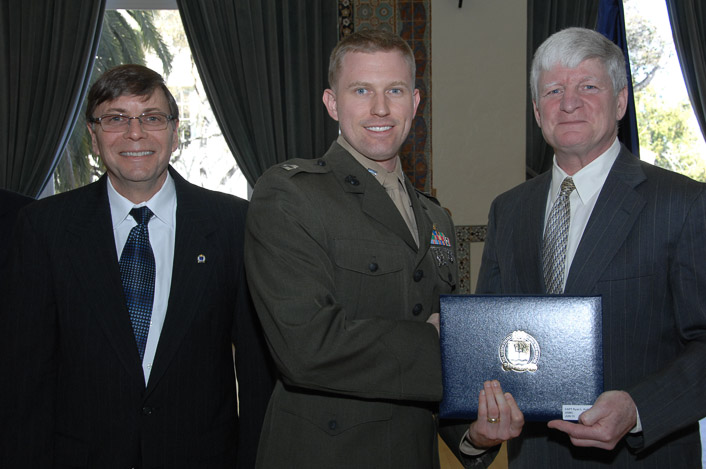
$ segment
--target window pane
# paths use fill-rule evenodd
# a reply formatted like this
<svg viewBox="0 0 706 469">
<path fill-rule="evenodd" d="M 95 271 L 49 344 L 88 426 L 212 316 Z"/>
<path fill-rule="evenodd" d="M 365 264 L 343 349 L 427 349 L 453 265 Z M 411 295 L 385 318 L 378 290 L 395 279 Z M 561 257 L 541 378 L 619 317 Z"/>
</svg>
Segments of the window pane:
<svg viewBox="0 0 706 469">
<path fill-rule="evenodd" d="M 634 87 L 640 145 L 640 156 L 644 160 L 702 181 L 706 181 L 706 145 L 689 100 L 673 42 L 665 0 L 624 0 L 628 43 Z"/>
</svg>

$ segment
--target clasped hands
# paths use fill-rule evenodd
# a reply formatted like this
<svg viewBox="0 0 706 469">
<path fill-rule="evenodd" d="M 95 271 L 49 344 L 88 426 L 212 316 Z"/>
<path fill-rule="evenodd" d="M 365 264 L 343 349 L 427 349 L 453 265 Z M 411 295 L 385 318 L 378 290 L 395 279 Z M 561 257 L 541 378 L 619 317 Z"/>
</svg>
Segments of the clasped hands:
<svg viewBox="0 0 706 469">
<path fill-rule="evenodd" d="M 573 445 L 583 447 L 594 447 L 610 450 L 636 425 L 637 413 L 635 403 L 626 391 L 607 391 L 600 395 L 591 408 L 581 414 L 577 423 L 560 420 L 548 421 L 548 427 L 567 433 Z M 498 380 L 486 381 L 479 395 L 478 419 L 469 426 L 468 437 L 471 443 L 477 449 L 489 448 L 520 435 L 524 422 L 524 416 L 511 393 L 504 393 Z"/>
<path fill-rule="evenodd" d="M 626 391 L 606 391 L 599 396 L 591 408 L 581 414 L 577 423 L 561 420 L 553 420 L 547 423 L 549 428 L 558 430 L 568 434 L 573 445 L 581 447 L 595 447 L 611 451 L 617 444 L 637 424 L 637 408 L 631 396 Z M 503 392 L 500 383 L 496 380 L 484 382 L 484 388 L 479 392 L 478 419 L 469 426 L 468 437 L 471 444 L 478 449 L 490 448 L 520 435 L 524 422 L 524 416 L 512 395 Z M 427 321 L 439 331 L 439 313 L 432 315 Z"/>
</svg>

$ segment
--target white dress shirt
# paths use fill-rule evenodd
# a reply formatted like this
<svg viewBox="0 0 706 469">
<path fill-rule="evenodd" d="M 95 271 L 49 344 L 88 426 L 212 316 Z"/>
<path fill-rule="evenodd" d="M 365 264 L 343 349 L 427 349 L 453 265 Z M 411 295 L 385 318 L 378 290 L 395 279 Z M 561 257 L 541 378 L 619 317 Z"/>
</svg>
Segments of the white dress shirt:
<svg viewBox="0 0 706 469">
<path fill-rule="evenodd" d="M 567 243 L 566 260 L 562 289 L 566 283 L 570 267 L 587 224 L 603 185 L 620 151 L 620 144 L 617 137 L 610 148 L 590 163 L 571 176 L 576 188 L 570 195 L 570 223 Z M 563 181 L 568 175 L 558 166 L 555 154 L 553 162 L 552 181 L 545 212 L 545 230 L 551 209 L 560 192 L 560 187 Z"/>
<path fill-rule="evenodd" d="M 168 173 L 165 182 L 160 190 L 149 200 L 136 205 L 118 193 L 114 188 L 108 178 L 108 192 L 116 249 L 119 259 L 130 232 L 137 223 L 130 213 L 133 208 L 147 205 L 154 214 L 148 225 L 149 238 L 154 254 L 156 271 L 154 300 L 149 331 L 142 364 L 145 381 L 145 386 L 148 382 L 167 309 L 172 275 L 175 239 L 176 211 L 177 202 L 174 181 Z"/>
</svg>

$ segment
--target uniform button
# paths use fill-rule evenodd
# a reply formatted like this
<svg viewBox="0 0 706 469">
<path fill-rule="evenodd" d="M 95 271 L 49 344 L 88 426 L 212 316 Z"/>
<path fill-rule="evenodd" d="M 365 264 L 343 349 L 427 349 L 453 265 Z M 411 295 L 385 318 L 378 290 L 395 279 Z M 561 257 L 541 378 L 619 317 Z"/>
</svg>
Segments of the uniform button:
<svg viewBox="0 0 706 469">
<path fill-rule="evenodd" d="M 423 310 L 423 305 L 421 304 L 416 304 L 413 309 L 413 311 L 412 311 L 415 316 L 419 315 Z"/>
<path fill-rule="evenodd" d="M 337 426 L 337 424 L 336 420 L 332 420 L 328 422 L 328 426 L 330 430 L 336 430 Z"/>
<path fill-rule="evenodd" d="M 318 160 L 317 163 L 317 165 L 322 166 L 326 166 L 326 162 L 322 160 Z"/>
<path fill-rule="evenodd" d="M 422 271 L 421 269 L 414 272 L 413 279 L 415 282 L 420 282 L 424 275 L 423 269 Z"/>
<path fill-rule="evenodd" d="M 374 272 L 378 270 L 378 264 L 373 262 L 374 263 L 370 263 L 368 267 L 371 272 Z"/>
<path fill-rule="evenodd" d="M 152 415 L 152 414 L 154 411 L 155 410 L 151 407 L 143 407 L 142 410 L 142 414 L 147 416 Z"/>
<path fill-rule="evenodd" d="M 349 175 L 347 177 L 346 175 L 345 182 L 346 182 L 354 186 L 358 186 L 360 184 L 358 180 L 355 176 Z"/>
</svg>

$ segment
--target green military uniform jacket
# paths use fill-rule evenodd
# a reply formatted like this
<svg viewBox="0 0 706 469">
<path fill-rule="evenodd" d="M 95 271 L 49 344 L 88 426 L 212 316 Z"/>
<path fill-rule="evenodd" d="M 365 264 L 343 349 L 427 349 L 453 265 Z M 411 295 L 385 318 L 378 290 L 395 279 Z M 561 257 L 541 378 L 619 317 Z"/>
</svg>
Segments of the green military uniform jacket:
<svg viewBox="0 0 706 469">
<path fill-rule="evenodd" d="M 448 213 L 429 197 L 418 192 L 406 181 L 418 227 L 420 247 L 416 246 L 406 224 L 383 187 L 342 147 L 335 142 L 323 158 L 315 160 L 292 160 L 269 169 L 257 182 L 249 210 L 246 234 L 246 269 L 253 298 L 280 376 L 269 405 L 260 442 L 258 468 L 390 468 L 438 468 L 436 406 L 442 395 L 439 343 L 436 329 L 426 322 L 430 314 L 439 312 L 439 295 L 454 292 L 458 281 L 454 227 Z M 456 450 L 462 433 L 455 433 L 450 446 Z"/>
</svg>

